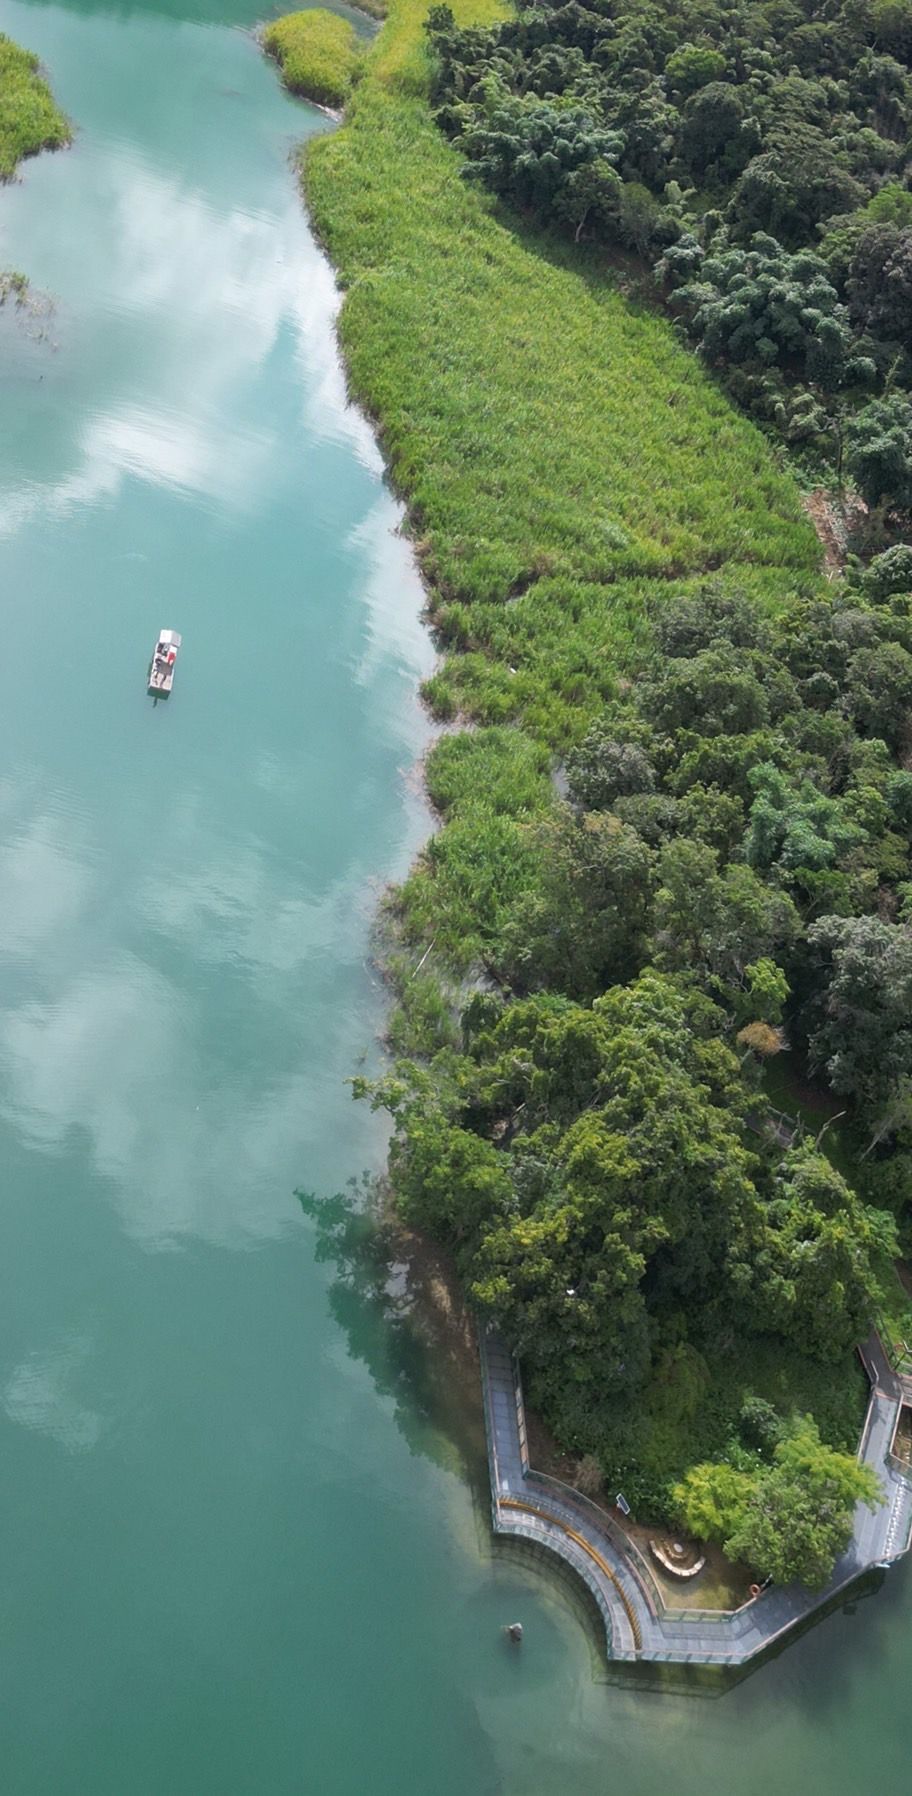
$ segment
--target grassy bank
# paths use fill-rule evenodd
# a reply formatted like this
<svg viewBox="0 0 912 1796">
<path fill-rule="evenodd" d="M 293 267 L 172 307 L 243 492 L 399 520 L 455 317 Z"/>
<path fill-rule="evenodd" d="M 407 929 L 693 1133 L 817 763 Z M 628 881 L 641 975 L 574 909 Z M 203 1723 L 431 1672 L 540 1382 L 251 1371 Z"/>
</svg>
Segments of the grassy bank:
<svg viewBox="0 0 912 1796">
<path fill-rule="evenodd" d="M 349 96 L 360 60 L 355 31 L 348 21 L 323 9 L 318 8 L 287 15 L 267 27 L 263 34 L 264 48 L 279 63 L 284 84 L 294 93 L 322 105 L 341 108 Z"/>
<path fill-rule="evenodd" d="M 637 880 L 656 880 L 650 857 L 670 814 L 648 781 L 629 827 L 610 814 L 578 826 L 558 813 L 553 764 L 642 670 L 652 647 L 652 620 L 666 596 L 697 595 L 718 571 L 758 609 L 779 612 L 820 589 L 819 548 L 790 478 L 761 434 L 729 404 L 661 316 L 628 300 L 596 253 L 532 233 L 470 180 L 430 118 L 422 0 L 396 0 L 351 99 L 343 129 L 308 145 L 302 174 L 312 217 L 345 289 L 339 326 L 353 392 L 375 419 L 393 481 L 405 500 L 444 660 L 426 689 L 436 714 L 484 726 L 440 741 L 428 759 L 428 786 L 444 823 L 389 908 L 404 951 L 393 964 L 402 1000 L 391 1029 L 396 1050 L 436 1064 L 387 1087 L 391 1110 L 401 1103 L 394 1170 L 420 1227 L 438 1204 L 442 1232 L 467 1264 L 474 1217 L 500 1218 L 475 1261 L 475 1289 L 500 1304 L 528 1275 L 531 1307 L 555 1300 L 542 1326 L 561 1365 L 584 1321 L 574 1266 L 560 1257 L 575 1228 L 564 1194 L 605 1156 L 591 1202 L 629 1174 L 609 1145 L 635 1131 L 597 1139 L 598 1081 L 585 1102 L 590 1021 L 560 1005 L 593 987 L 541 971 L 566 924 L 565 889 L 581 914 L 595 892 L 598 962 L 631 979 L 643 948 L 611 947 L 610 932 Z M 680 1302 L 670 1291 L 645 1384 L 600 1388 L 596 1405 L 552 1376 L 529 1377 L 565 1447 L 593 1451 L 649 1505 L 662 1506 L 664 1481 L 704 1454 L 748 1451 L 736 1436 L 745 1404 L 759 1398 L 782 1414 L 810 1408 L 833 1445 L 850 1444 L 865 1391 L 847 1339 L 828 1361 L 778 1337 L 774 1318 L 733 1328 L 730 1313 L 696 1299 L 690 1269 Z M 738 1123 L 739 1064 L 719 1043 L 714 1073 L 689 1072 L 676 1097 L 646 1102 L 642 1165 L 688 1085 L 696 1110 L 722 1066 L 731 1109 L 720 1166 L 743 1165 L 749 1230 L 763 1228 L 759 1196 L 774 1176 Z M 565 1026 L 574 1036 L 565 1111 L 549 1114 L 543 1083 L 524 1086 L 533 1053 L 549 1054 Z M 675 788 L 697 835 L 726 827 L 699 810 L 729 778 L 708 753 L 694 796 Z M 530 936 L 537 938 L 537 1021 L 508 999 L 521 985 Z M 477 988 L 485 972 L 492 985 L 461 1032 L 450 1000 Z M 495 18 L 498 0 L 456 0 L 461 24 Z M 677 1001 L 669 984 L 653 993 L 657 1043 Z M 586 1153 L 560 1158 L 576 1125 Z M 723 792 L 722 812 L 739 818 L 742 799 Z M 584 1323 L 597 1329 L 605 1311 L 592 1304 Z M 764 735 L 763 753 L 791 752 Z M 698 1122 L 681 1163 L 704 1137 Z M 630 1024 L 632 1054 L 643 1030 Z"/>
<path fill-rule="evenodd" d="M 46 148 L 58 148 L 70 141 L 71 133 L 68 122 L 54 101 L 49 86 L 40 74 L 38 58 L 0 34 L 0 180 L 11 180 L 20 161 Z"/>
<path fill-rule="evenodd" d="M 647 582 L 696 576 L 734 562 L 762 585 L 765 569 L 785 570 L 791 581 L 816 570 L 819 552 L 791 479 L 779 469 L 762 435 L 736 414 L 663 320 L 626 302 L 594 259 L 562 243 L 531 242 L 478 187 L 461 178 L 459 160 L 432 123 L 424 98 L 423 0 L 396 0 L 340 133 L 310 144 L 303 173 L 311 212 L 347 291 L 340 326 L 353 389 L 377 421 L 393 479 L 405 498 L 443 640 L 461 654 L 430 687 L 437 708 L 491 721 L 521 716 L 543 737 L 556 742 L 577 731 L 586 709 L 599 700 L 609 672 L 635 654 Z M 466 0 L 456 9 L 461 22 L 496 16 L 492 0 Z"/>
</svg>

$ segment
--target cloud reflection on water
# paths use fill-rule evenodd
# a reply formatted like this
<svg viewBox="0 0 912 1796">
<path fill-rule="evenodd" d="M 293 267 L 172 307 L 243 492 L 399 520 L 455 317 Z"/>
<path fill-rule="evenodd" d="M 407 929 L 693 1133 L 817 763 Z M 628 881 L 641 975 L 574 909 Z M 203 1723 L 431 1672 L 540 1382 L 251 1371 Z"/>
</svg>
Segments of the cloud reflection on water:
<svg viewBox="0 0 912 1796">
<path fill-rule="evenodd" d="M 5 955 L 28 957 L 40 949 L 44 955 L 51 949 L 66 925 L 86 911 L 93 883 L 93 873 L 84 856 L 78 829 L 54 812 L 40 808 L 25 820 L 13 835 L 0 843 L 0 915 L 2 919 L 2 945 Z M 0 803 L 0 828 L 4 827 Z"/>
<path fill-rule="evenodd" d="M 98 1412 L 80 1404 L 72 1389 L 74 1381 L 92 1354 L 90 1344 L 83 1336 L 73 1336 L 54 1348 L 29 1353 L 10 1373 L 2 1390 L 2 1408 L 8 1420 L 48 1435 L 71 1452 L 87 1451 L 95 1445 L 103 1432 L 104 1419 Z"/>
<path fill-rule="evenodd" d="M 30 963 L 32 991 L 0 1012 L 0 1112 L 30 1148 L 57 1154 L 83 1144 L 96 1174 L 113 1184 L 125 1228 L 145 1245 L 162 1247 L 190 1234 L 227 1244 L 278 1234 L 296 1219 L 289 1195 L 296 1174 L 325 1131 L 327 1103 L 338 1103 L 349 1068 L 340 1045 L 325 1041 L 317 1058 L 303 1018 L 295 1036 L 290 1031 L 289 1005 L 306 990 L 296 975 L 308 968 L 311 1003 L 315 998 L 313 964 L 328 970 L 344 962 L 356 896 L 347 878 L 334 883 L 320 901 L 301 900 L 288 881 L 267 875 L 252 844 L 241 859 L 223 854 L 217 834 L 197 840 L 197 854 L 161 878 L 141 880 L 130 902 L 130 920 L 191 971 L 187 986 L 139 953 L 93 944 L 87 918 L 105 899 L 100 870 L 61 814 L 56 823 L 46 813 L 35 827 L 12 831 L 0 855 L 0 914 L 8 914 L 10 893 L 33 927 L 4 942 L 2 953 Z M 227 979 L 241 980 L 241 1008 L 251 1040 L 248 1052 L 214 1059 L 204 1031 L 211 1025 L 213 974 L 223 989 Z M 275 1036 L 272 1074 L 265 1078 L 256 1051 L 256 1019 Z"/>
<path fill-rule="evenodd" d="M 341 859 L 302 885 L 301 861 L 220 809 L 195 766 L 169 798 L 168 825 L 153 868 L 137 860 L 128 817 L 105 815 L 106 791 L 49 793 L 39 774 L 0 792 L 0 954 L 8 974 L 0 1025 L 0 1113 L 32 1150 L 87 1161 L 109 1185 L 126 1230 L 146 1247 L 165 1248 L 191 1236 L 228 1245 L 275 1235 L 298 1221 L 291 1188 L 326 1151 L 334 1114 L 351 1116 L 344 1081 L 367 1037 L 350 1003 L 365 1004 L 360 972 L 367 887 L 356 827 Z M 176 177 L 118 140 L 87 137 L 62 175 L 78 183 L 80 244 L 47 218 L 65 348 L 55 368 L 52 400 L 62 405 L 53 431 L 26 433 L 0 500 L 0 536 L 86 522 L 94 510 L 123 503 L 129 481 L 191 499 L 186 530 L 205 532 L 212 511 L 232 529 L 291 489 L 294 506 L 322 444 L 339 445 L 338 481 L 351 479 L 350 457 L 373 478 L 357 485 L 343 528 L 359 587 L 346 599 L 365 741 L 418 752 L 424 728 L 415 706 L 390 684 L 389 662 L 410 678 L 430 665 L 430 648 L 416 621 L 422 594 L 408 547 L 394 532 L 401 511 L 379 482 L 382 461 L 367 421 L 349 404 L 333 334 L 338 298 L 330 269 L 309 236 L 294 185 L 281 178 L 273 211 L 214 204 L 194 181 Z M 276 803 L 302 801 L 320 773 L 298 740 L 283 754 L 266 731 L 242 776 Z M 365 1141 L 374 1126 L 359 1112 L 344 1132 Z M 280 379 L 266 376 L 285 339 Z M 322 474 L 331 487 L 338 471 L 331 453 Z"/>
<path fill-rule="evenodd" d="M 289 186 L 282 211 L 272 212 L 214 207 L 201 191 L 173 178 L 122 145 L 105 144 L 94 189 L 99 244 L 105 253 L 101 286 L 107 326 L 91 340 L 92 320 L 70 321 L 73 355 L 87 354 L 99 399 L 87 411 L 65 467 L 27 477 L 0 495 L 0 533 L 9 535 L 40 515 L 55 519 L 116 496 L 128 476 L 191 493 L 223 506 L 256 509 L 289 454 L 287 436 L 268 416 L 257 416 L 259 374 L 285 329 L 292 331 L 302 394 L 300 416 L 307 437 L 344 444 L 375 477 L 382 473 L 382 459 L 367 420 L 349 403 L 334 334 L 339 299 L 331 270 L 309 236 L 298 197 Z M 154 391 L 145 390 L 141 367 L 154 369 Z M 154 342 L 154 354 L 145 355 L 137 334 Z"/>
</svg>

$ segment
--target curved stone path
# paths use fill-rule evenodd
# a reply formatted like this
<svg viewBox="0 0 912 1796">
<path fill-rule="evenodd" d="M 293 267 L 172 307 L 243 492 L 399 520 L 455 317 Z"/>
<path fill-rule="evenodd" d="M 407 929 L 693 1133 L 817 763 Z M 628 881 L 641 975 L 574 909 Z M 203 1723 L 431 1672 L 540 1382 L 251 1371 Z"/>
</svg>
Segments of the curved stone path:
<svg viewBox="0 0 912 1796">
<path fill-rule="evenodd" d="M 892 1447 L 902 1404 L 912 1404 L 912 1381 L 901 1378 L 890 1365 L 879 1338 L 873 1335 L 860 1352 L 872 1389 L 858 1456 L 878 1473 L 886 1498 L 876 1513 L 857 1505 L 852 1539 L 823 1592 L 811 1593 L 796 1585 L 769 1588 L 734 1613 L 667 1608 L 649 1564 L 611 1517 L 570 1487 L 536 1472 L 530 1465 L 521 1386 L 517 1364 L 495 1331 L 481 1329 L 479 1339 L 494 1528 L 496 1534 L 524 1539 L 553 1552 L 578 1575 L 594 1598 L 605 1625 L 608 1657 L 612 1660 L 741 1666 L 769 1649 L 872 1569 L 889 1566 L 908 1550 L 912 1536 L 912 1477 L 893 1456 Z"/>
</svg>

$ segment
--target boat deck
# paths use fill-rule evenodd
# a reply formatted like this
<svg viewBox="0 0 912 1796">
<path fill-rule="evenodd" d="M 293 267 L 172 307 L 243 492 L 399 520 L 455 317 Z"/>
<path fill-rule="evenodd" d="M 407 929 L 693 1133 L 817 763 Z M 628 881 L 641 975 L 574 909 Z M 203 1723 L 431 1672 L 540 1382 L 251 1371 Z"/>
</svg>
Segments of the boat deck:
<svg viewBox="0 0 912 1796">
<path fill-rule="evenodd" d="M 182 643 L 182 637 L 178 632 L 170 629 L 164 629 L 160 631 L 149 667 L 147 679 L 147 692 L 154 697 L 164 697 L 169 695 L 173 687 L 177 656 Z"/>
</svg>

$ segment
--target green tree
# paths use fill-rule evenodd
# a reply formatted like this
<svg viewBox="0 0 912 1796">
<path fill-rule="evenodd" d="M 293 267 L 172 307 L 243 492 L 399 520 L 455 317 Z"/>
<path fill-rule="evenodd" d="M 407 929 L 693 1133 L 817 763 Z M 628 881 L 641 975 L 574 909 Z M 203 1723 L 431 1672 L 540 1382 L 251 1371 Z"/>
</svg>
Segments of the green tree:
<svg viewBox="0 0 912 1796">
<path fill-rule="evenodd" d="M 879 55 L 869 47 L 860 56 L 849 76 L 848 85 L 849 101 L 858 117 L 869 116 L 879 129 L 900 139 L 912 120 L 912 105 L 907 70 L 891 55 Z M 896 213 L 890 208 L 874 216 L 893 219 Z"/>
<path fill-rule="evenodd" d="M 797 879 L 806 871 L 815 872 L 834 867 L 864 840 L 864 832 L 851 818 L 841 802 L 822 792 L 808 778 L 796 783 L 772 763 L 760 763 L 749 776 L 755 793 L 746 843 L 747 860 L 751 866 L 765 871 L 777 866 Z"/>
<path fill-rule="evenodd" d="M 635 181 L 627 181 L 622 184 L 619 197 L 618 228 L 621 241 L 641 256 L 645 256 L 653 241 L 662 216 L 661 207 L 645 185 Z"/>
<path fill-rule="evenodd" d="M 567 756 L 567 775 L 570 794 L 575 803 L 588 811 L 610 809 L 620 797 L 653 792 L 656 782 L 655 770 L 645 749 L 635 743 L 619 740 L 613 735 L 610 719 L 593 725 L 580 745 Z"/>
<path fill-rule="evenodd" d="M 609 167 L 616 165 L 624 145 L 624 137 L 597 124 L 591 112 L 581 107 L 559 105 L 527 93 L 521 97 L 510 94 L 493 74 L 484 79 L 484 104 L 464 113 L 457 143 L 468 160 L 468 174 L 485 181 L 498 193 L 520 205 L 546 213 L 566 200 L 569 179 L 585 165 L 596 163 Z"/>
<path fill-rule="evenodd" d="M 744 1021 L 758 1021 L 774 1027 L 780 1024 L 789 992 L 788 981 L 784 972 L 770 957 L 762 957 L 744 968 L 745 988 L 741 1009 Z"/>
<path fill-rule="evenodd" d="M 880 1484 L 872 1470 L 847 1454 L 836 1452 L 822 1443 L 816 1426 L 809 1416 L 775 1449 L 774 1466 L 760 1477 L 745 1506 L 744 1514 L 723 1545 L 728 1557 L 748 1563 L 760 1577 L 770 1577 L 783 1584 L 798 1581 L 815 1590 L 825 1587 L 836 1561 L 851 1539 L 854 1505 L 860 1501 L 874 1509 L 883 1499 Z"/>
<path fill-rule="evenodd" d="M 717 853 L 704 844 L 679 837 L 661 852 L 655 903 L 657 963 L 668 971 L 688 971 L 729 988 L 730 1002 L 741 987 L 748 967 L 788 945 L 798 935 L 799 923 L 795 908 L 786 894 L 764 884 L 750 867 L 736 863 L 719 872 Z"/>
<path fill-rule="evenodd" d="M 774 128 L 766 137 L 763 150 L 747 166 L 733 192 L 728 215 L 743 238 L 764 231 L 788 246 L 809 241 L 817 225 L 837 213 L 848 212 L 864 203 L 865 191 L 847 168 L 845 160 L 825 131 L 799 120 L 789 120 Z"/>
<path fill-rule="evenodd" d="M 574 227 L 574 240 L 579 241 L 587 227 L 592 226 L 599 235 L 615 235 L 622 212 L 622 183 L 617 170 L 604 158 L 582 162 L 569 177 L 555 203 L 556 215 Z"/>
<path fill-rule="evenodd" d="M 768 702 L 761 683 L 744 657 L 726 646 L 706 650 L 692 657 L 674 660 L 641 686 L 639 696 L 643 711 L 657 729 L 670 733 L 696 728 L 702 736 L 742 734 L 760 729 L 768 719 Z"/>
<path fill-rule="evenodd" d="M 887 225 L 902 229 L 912 227 L 912 193 L 894 180 L 886 184 L 862 207 L 853 213 L 838 215 L 827 229 L 820 245 L 820 254 L 827 264 L 834 283 L 841 287 L 845 286 L 861 238 L 872 226 Z"/>
<path fill-rule="evenodd" d="M 681 834 L 705 843 L 717 851 L 723 861 L 733 859 L 743 840 L 746 822 L 745 806 L 737 794 L 722 791 L 716 784 L 707 786 L 700 782 L 694 782 L 678 802 L 676 814 L 676 826 Z"/>
<path fill-rule="evenodd" d="M 750 804 L 754 796 L 751 780 L 755 767 L 782 752 L 781 739 L 771 729 L 748 732 L 744 735 L 688 735 L 683 739 L 688 744 L 668 773 L 667 780 L 672 792 L 683 796 L 698 786 L 718 788 L 738 797 L 744 804 Z"/>
<path fill-rule="evenodd" d="M 778 1167 L 766 1213 L 767 1228 L 764 1247 L 754 1257 L 759 1326 L 793 1341 L 803 1351 L 828 1362 L 849 1350 L 867 1335 L 879 1303 L 877 1263 L 898 1252 L 893 1218 L 862 1203 L 829 1161 L 807 1143 L 789 1149 Z"/>
<path fill-rule="evenodd" d="M 852 312 L 863 326 L 885 341 L 906 345 L 912 340 L 912 223 L 904 228 L 888 224 L 873 224 L 861 234 L 852 257 L 847 284 L 847 291 Z"/>
<path fill-rule="evenodd" d="M 641 1284 L 649 1252 L 665 1234 L 659 1216 L 651 1214 L 651 1190 L 642 1163 L 622 1133 L 610 1127 L 602 1115 L 581 1116 L 561 1140 L 554 1169 L 560 1190 L 530 1214 L 501 1221 L 484 1235 L 475 1258 L 471 1290 L 476 1303 L 496 1317 L 507 1337 L 541 1372 L 549 1370 L 595 1388 L 599 1378 L 610 1385 L 642 1375 L 648 1352 L 649 1327 Z"/>
<path fill-rule="evenodd" d="M 665 61 L 665 76 L 671 90 L 684 99 L 712 82 L 720 82 L 725 73 L 726 64 L 724 54 L 708 45 L 688 42 L 681 44 Z"/>
<path fill-rule="evenodd" d="M 878 45 L 907 63 L 912 61 L 912 0 L 872 0 L 871 19 Z"/>
<path fill-rule="evenodd" d="M 723 1541 L 744 1525 L 749 1501 L 754 1492 L 756 1479 L 726 1463 L 709 1463 L 698 1464 L 688 1470 L 683 1480 L 673 1487 L 672 1504 L 677 1519 L 688 1534 L 701 1541 Z"/>
<path fill-rule="evenodd" d="M 706 583 L 698 592 L 662 599 L 654 608 L 652 624 L 660 655 L 664 658 L 692 658 L 705 650 L 727 646 L 739 650 L 757 650 L 769 655 L 773 648 L 773 638 L 769 622 L 753 596 L 718 580 Z"/>
<path fill-rule="evenodd" d="M 912 595 L 912 545 L 900 543 L 873 557 L 862 577 L 862 588 L 869 601 L 875 604 L 883 604 L 897 594 Z"/>
<path fill-rule="evenodd" d="M 896 827 L 908 837 L 912 837 L 912 772 L 902 769 L 895 772 L 887 779 L 885 790 L 886 802 Z"/>
<path fill-rule="evenodd" d="M 598 1000 L 579 1035 L 574 1010 L 556 1013 L 540 998 L 507 1014 L 479 1049 L 485 1061 L 478 1097 L 502 1105 L 505 1121 L 527 1116 L 532 1130 L 518 1159 L 529 1170 L 528 1154 L 537 1157 L 539 1168 L 522 1199 L 483 1230 L 473 1265 L 472 1294 L 498 1321 L 552 1391 L 584 1385 L 594 1393 L 611 1383 L 636 1383 L 647 1365 L 651 1331 L 644 1281 L 648 1268 L 659 1259 L 658 1276 L 670 1302 L 699 1301 L 730 1277 L 744 1283 L 749 1246 L 761 1225 L 739 1113 L 737 1062 L 715 1039 L 700 1040 L 690 1024 L 710 1030 L 719 1013 L 654 974 Z M 566 1124 L 568 1097 L 580 1107 L 574 1120 Z"/>
<path fill-rule="evenodd" d="M 856 650 L 848 665 L 846 684 L 846 705 L 859 732 L 866 736 L 884 740 L 895 752 L 908 744 L 912 722 L 912 654 L 895 642 L 884 642 Z"/>
<path fill-rule="evenodd" d="M 491 1143 L 454 1124 L 432 1106 L 413 1103 L 405 1108 L 391 1149 L 390 1168 L 402 1216 L 409 1224 L 458 1246 L 474 1241 L 480 1228 L 511 1205 L 511 1189 L 507 1164 Z"/>
<path fill-rule="evenodd" d="M 672 297 L 673 308 L 684 316 L 689 332 L 709 362 L 743 364 L 763 370 L 778 366 L 800 374 L 827 392 L 836 390 L 847 375 L 854 347 L 848 311 L 840 302 L 822 258 L 807 249 L 789 252 L 774 237 L 756 232 L 747 248 L 731 247 L 705 257 L 697 281 L 679 288 Z"/>
<path fill-rule="evenodd" d="M 908 1103 L 912 1078 L 912 928 L 907 924 L 891 924 L 874 917 L 850 918 L 826 915 L 811 927 L 807 937 L 814 960 L 817 987 L 809 1045 L 812 1064 L 824 1068 L 833 1090 L 852 1099 L 864 1121 L 879 1135 L 887 1132 Z"/>
<path fill-rule="evenodd" d="M 744 168 L 758 147 L 759 135 L 755 120 L 748 114 L 744 97 L 736 87 L 720 80 L 700 87 L 685 103 L 681 136 L 682 155 L 688 166 L 699 179 L 733 178 Z"/>
<path fill-rule="evenodd" d="M 651 919 L 653 854 L 635 830 L 608 811 L 578 815 L 565 806 L 539 826 L 534 837 L 540 869 L 539 883 L 518 902 L 503 929 L 496 963 L 501 974 L 519 988 L 529 990 L 551 985 L 578 998 L 593 996 L 617 980 L 630 977 L 644 960 Z"/>
<path fill-rule="evenodd" d="M 654 193 L 662 190 L 667 180 L 674 151 L 675 131 L 679 121 L 677 109 L 669 103 L 661 82 L 647 78 L 643 70 L 638 77 L 632 73 L 629 86 L 612 86 L 603 91 L 602 104 L 605 116 L 623 137 L 624 145 L 621 167 L 625 180 L 642 183 Z"/>
<path fill-rule="evenodd" d="M 912 507 L 912 401 L 905 394 L 895 393 L 888 397 L 870 401 L 849 423 L 847 434 L 847 466 L 858 490 L 869 505 L 905 510 Z"/>
</svg>

